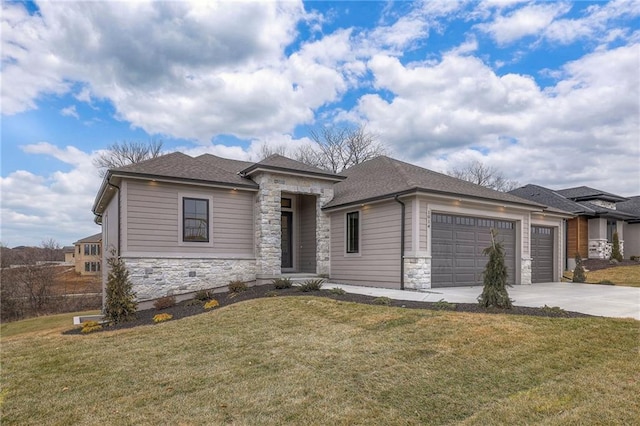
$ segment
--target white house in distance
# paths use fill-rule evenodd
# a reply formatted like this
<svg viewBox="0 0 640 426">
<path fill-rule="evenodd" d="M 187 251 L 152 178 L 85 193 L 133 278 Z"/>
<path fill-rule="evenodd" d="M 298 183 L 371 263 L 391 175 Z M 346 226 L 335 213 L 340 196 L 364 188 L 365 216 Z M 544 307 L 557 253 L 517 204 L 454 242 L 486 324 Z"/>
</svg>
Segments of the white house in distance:
<svg viewBox="0 0 640 426">
<path fill-rule="evenodd" d="M 226 159 L 207 154 L 193 158 L 178 152 L 108 171 L 92 207 L 98 222 L 102 224 L 103 264 L 112 249 L 127 263 L 139 301 L 190 293 L 200 289 L 226 286 L 231 280 L 264 283 L 288 273 L 300 272 L 325 276 L 337 282 L 401 289 L 424 290 L 437 287 L 479 285 L 487 259 L 481 252 L 490 243 L 490 230 L 496 228 L 505 247 L 510 283 L 517 285 L 560 280 L 563 268 L 565 220 L 573 216 L 569 213 L 509 194 L 495 191 L 381 155 L 337 175 L 275 154 L 257 163 Z"/>
</svg>

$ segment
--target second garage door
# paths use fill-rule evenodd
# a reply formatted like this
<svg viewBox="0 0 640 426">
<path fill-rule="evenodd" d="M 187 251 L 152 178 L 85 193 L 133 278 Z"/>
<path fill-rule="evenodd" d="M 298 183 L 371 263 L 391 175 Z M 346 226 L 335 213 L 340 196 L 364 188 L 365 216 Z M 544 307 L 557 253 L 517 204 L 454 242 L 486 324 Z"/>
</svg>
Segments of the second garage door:
<svg viewBox="0 0 640 426">
<path fill-rule="evenodd" d="M 532 283 L 550 282 L 554 282 L 553 271 L 553 228 L 536 226 L 531 226 L 531 233 Z"/>
<path fill-rule="evenodd" d="M 449 215 L 432 213 L 432 287 L 446 287 L 482 285 L 483 280 L 482 275 L 489 257 L 483 255 L 482 251 L 491 244 L 490 232 L 493 227 L 498 230 L 498 240 L 502 242 L 505 249 L 505 261 L 508 272 L 508 283 L 513 284 L 515 280 L 515 249 L 516 235 L 514 222 L 481 218 Z"/>
</svg>

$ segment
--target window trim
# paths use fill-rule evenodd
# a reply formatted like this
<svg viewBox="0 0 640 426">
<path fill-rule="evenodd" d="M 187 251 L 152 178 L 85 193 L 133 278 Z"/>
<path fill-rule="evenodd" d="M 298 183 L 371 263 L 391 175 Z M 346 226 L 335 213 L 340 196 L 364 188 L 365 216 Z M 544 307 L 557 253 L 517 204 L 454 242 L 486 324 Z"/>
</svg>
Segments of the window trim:
<svg viewBox="0 0 640 426">
<path fill-rule="evenodd" d="M 344 252 L 345 256 L 350 257 L 356 257 L 361 256 L 362 227 L 362 217 L 361 210 L 355 210 L 351 211 L 345 212 L 345 237 Z M 349 217 L 353 214 L 357 214 L 357 241 L 356 239 L 357 246 L 355 251 L 349 251 L 350 242 L 349 237 L 350 237 L 349 232 L 350 228 L 349 223 Z"/>
<path fill-rule="evenodd" d="M 214 234 L 213 233 L 214 229 L 213 224 L 213 196 L 200 193 L 196 193 L 178 192 L 178 246 L 195 247 L 213 247 Z M 208 241 L 184 241 L 184 199 L 194 199 L 207 201 L 208 208 L 207 217 L 208 222 L 207 226 L 208 236 Z"/>
</svg>

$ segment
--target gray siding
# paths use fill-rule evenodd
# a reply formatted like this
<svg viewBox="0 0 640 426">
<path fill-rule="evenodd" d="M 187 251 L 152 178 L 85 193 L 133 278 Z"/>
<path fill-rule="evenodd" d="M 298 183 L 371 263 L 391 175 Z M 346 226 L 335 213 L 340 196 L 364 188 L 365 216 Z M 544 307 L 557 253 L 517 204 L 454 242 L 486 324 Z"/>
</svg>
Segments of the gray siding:
<svg viewBox="0 0 640 426">
<path fill-rule="evenodd" d="M 361 226 L 360 239 L 360 255 L 345 254 L 345 214 L 353 209 L 331 213 L 331 275 L 332 281 L 380 287 L 400 288 L 400 205 L 394 201 L 384 203 L 369 205 L 359 209 Z"/>
<path fill-rule="evenodd" d="M 628 259 L 632 256 L 640 256 L 640 223 L 632 224 L 625 223 L 624 226 L 625 227 L 624 234 L 624 258 Z"/>
<path fill-rule="evenodd" d="M 177 255 L 206 254 L 225 256 L 253 256 L 254 246 L 253 216 L 254 196 L 252 192 L 147 182 L 128 181 L 126 188 L 127 219 L 123 249 L 130 255 L 134 253 L 168 253 Z M 210 206 L 212 218 L 211 246 L 194 244 L 187 246 L 181 245 L 179 239 L 180 229 L 179 208 L 181 208 L 180 193 L 187 193 L 192 196 L 212 197 L 214 203 Z"/>
<path fill-rule="evenodd" d="M 298 243 L 299 247 L 298 270 L 302 272 L 316 273 L 316 212 L 315 208 L 316 204 L 316 196 L 306 196 L 302 195 L 298 197 L 299 201 L 299 241 Z"/>
</svg>

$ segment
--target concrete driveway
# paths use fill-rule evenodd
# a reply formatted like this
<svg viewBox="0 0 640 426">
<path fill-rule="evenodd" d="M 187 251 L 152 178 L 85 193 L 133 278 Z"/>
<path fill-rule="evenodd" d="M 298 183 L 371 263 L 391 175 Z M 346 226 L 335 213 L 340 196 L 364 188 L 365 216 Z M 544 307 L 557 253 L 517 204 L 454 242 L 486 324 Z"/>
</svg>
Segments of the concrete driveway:
<svg viewBox="0 0 640 426">
<path fill-rule="evenodd" d="M 532 307 L 541 307 L 545 305 L 552 307 L 557 306 L 565 310 L 579 312 L 597 316 L 640 319 L 640 288 L 589 284 L 567 283 L 539 283 L 530 285 L 517 285 L 507 289 L 514 305 Z M 482 293 L 482 286 L 468 287 L 436 288 L 425 292 L 407 291 L 368 287 L 331 283 L 326 283 L 325 288 L 339 287 L 350 293 L 364 294 L 379 297 L 384 296 L 392 299 L 403 300 L 436 302 L 443 299 L 448 302 L 457 303 L 477 303 L 477 297 Z"/>
</svg>

